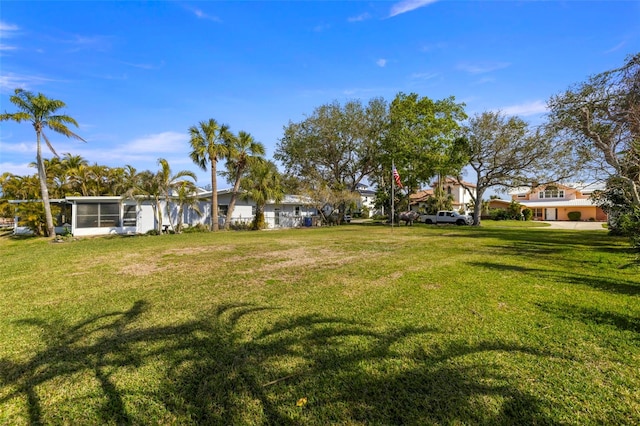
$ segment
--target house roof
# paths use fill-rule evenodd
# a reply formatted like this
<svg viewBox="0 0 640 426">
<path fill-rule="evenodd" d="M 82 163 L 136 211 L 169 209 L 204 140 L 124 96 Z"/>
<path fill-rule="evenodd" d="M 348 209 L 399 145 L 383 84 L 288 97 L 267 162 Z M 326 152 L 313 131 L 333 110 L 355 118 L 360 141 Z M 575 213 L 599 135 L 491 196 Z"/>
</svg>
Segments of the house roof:
<svg viewBox="0 0 640 426">
<path fill-rule="evenodd" d="M 595 206 L 590 199 L 574 199 L 572 200 L 558 200 L 554 201 L 546 200 L 537 200 L 533 201 L 519 200 L 518 202 L 522 205 L 531 208 L 539 208 L 562 207 L 588 207 Z"/>
<path fill-rule="evenodd" d="M 507 192 L 511 195 L 522 194 L 526 194 L 542 188 L 548 186 L 555 186 L 561 189 L 574 189 L 584 194 L 589 194 L 597 190 L 604 190 L 606 186 L 602 183 L 598 182 L 594 183 L 574 182 L 569 183 L 554 183 L 543 185 L 538 186 L 534 188 L 528 187 L 517 187 L 512 189 Z"/>
<path fill-rule="evenodd" d="M 426 190 L 421 190 L 409 195 L 410 202 L 413 203 L 421 202 L 434 195 L 433 191 L 432 189 L 428 189 Z"/>
<path fill-rule="evenodd" d="M 447 177 L 444 181 L 444 183 L 452 184 L 457 185 L 463 185 L 463 186 L 475 188 L 477 184 L 471 183 L 466 181 L 451 177 Z M 437 186 L 438 182 L 436 179 L 431 185 L 432 187 Z"/>
</svg>

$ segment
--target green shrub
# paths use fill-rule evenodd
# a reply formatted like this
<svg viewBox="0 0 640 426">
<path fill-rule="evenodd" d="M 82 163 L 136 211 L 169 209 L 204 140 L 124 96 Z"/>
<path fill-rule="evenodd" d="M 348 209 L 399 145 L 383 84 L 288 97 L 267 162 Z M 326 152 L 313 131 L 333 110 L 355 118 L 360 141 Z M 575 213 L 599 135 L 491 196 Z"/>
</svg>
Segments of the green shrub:
<svg viewBox="0 0 640 426">
<path fill-rule="evenodd" d="M 619 217 L 618 224 L 623 234 L 629 237 L 631 241 L 632 246 L 636 249 L 640 250 L 640 207 L 634 207 L 632 211 L 629 213 L 624 214 Z"/>
<path fill-rule="evenodd" d="M 183 233 L 190 233 L 205 232 L 209 232 L 209 227 L 201 223 L 199 223 L 193 226 L 184 227 L 182 230 Z"/>
<path fill-rule="evenodd" d="M 250 230 L 251 228 L 251 223 L 249 222 L 239 221 L 235 221 L 230 225 L 230 229 L 235 230 Z"/>
<path fill-rule="evenodd" d="M 567 215 L 570 221 L 580 221 L 581 217 L 581 212 L 577 211 L 571 211 L 573 212 L 569 212 Z"/>
<path fill-rule="evenodd" d="M 525 208 L 522 212 L 524 220 L 527 221 L 531 220 L 533 217 L 533 212 L 531 209 L 527 208 Z"/>
<path fill-rule="evenodd" d="M 17 211 L 19 218 L 18 225 L 27 227 L 32 231 L 35 236 L 45 236 L 47 228 L 44 207 L 41 202 L 30 202 L 19 204 Z M 54 218 L 59 214 L 60 208 L 55 205 L 51 205 L 51 211 Z"/>
</svg>

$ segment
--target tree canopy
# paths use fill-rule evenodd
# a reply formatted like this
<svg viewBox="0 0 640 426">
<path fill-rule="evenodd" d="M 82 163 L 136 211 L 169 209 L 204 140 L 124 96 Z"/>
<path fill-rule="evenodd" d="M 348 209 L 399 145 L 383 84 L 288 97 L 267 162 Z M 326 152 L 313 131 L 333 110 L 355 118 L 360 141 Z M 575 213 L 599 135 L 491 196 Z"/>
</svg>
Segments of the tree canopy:
<svg viewBox="0 0 640 426">
<path fill-rule="evenodd" d="M 19 111 L 15 113 L 0 113 L 0 121 L 13 121 L 18 122 L 27 121 L 31 123 L 36 133 L 36 162 L 40 187 L 40 192 L 43 204 L 46 222 L 47 235 L 52 238 L 56 236 L 49 198 L 46 170 L 41 151 L 41 137 L 50 150 L 57 157 L 58 155 L 46 135 L 45 128 L 65 136 L 83 141 L 85 140 L 70 130 L 67 125 L 78 126 L 76 120 L 66 114 L 58 114 L 57 111 L 67 106 L 63 101 L 48 98 L 40 92 L 36 96 L 31 92 L 20 89 L 16 89 L 10 100 L 17 107 Z"/>
<path fill-rule="evenodd" d="M 476 182 L 475 191 L 468 188 L 474 207 L 474 224 L 479 226 L 483 195 L 487 189 L 497 186 L 507 187 L 530 186 L 565 179 L 575 173 L 577 164 L 572 156 L 572 148 L 565 143 L 560 143 L 542 128 L 532 129 L 527 122 L 516 116 L 508 117 L 500 112 L 483 112 L 472 117 L 465 127 L 465 136 L 468 164 L 473 171 Z"/>
<path fill-rule="evenodd" d="M 596 75 L 553 97 L 548 101 L 550 125 L 562 138 L 572 140 L 576 145 L 587 169 L 601 179 L 614 177 L 623 183 L 631 203 L 640 207 L 640 53 L 628 59 L 622 67 Z"/>
</svg>

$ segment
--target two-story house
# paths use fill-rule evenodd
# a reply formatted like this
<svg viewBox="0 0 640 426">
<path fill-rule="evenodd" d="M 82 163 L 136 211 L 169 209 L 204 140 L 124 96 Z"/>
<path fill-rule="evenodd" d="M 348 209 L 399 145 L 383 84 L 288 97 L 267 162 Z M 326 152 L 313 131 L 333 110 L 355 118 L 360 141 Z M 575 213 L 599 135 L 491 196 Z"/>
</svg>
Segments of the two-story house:
<svg viewBox="0 0 640 426">
<path fill-rule="evenodd" d="M 603 189 L 602 186 L 591 184 L 567 183 L 565 184 L 550 184 L 531 188 L 527 187 L 517 188 L 509 192 L 512 199 L 519 202 L 523 207 L 531 209 L 535 220 L 557 221 L 569 220 L 569 212 L 580 212 L 580 220 L 607 221 L 607 215 L 602 209 L 594 204 L 590 198 L 594 191 Z"/>
<path fill-rule="evenodd" d="M 447 177 L 442 183 L 442 187 L 445 194 L 451 197 L 453 209 L 457 211 L 461 210 L 468 211 L 469 207 L 472 203 L 471 197 L 465 186 L 469 188 L 470 191 L 475 191 L 476 185 L 468 182 L 462 182 L 464 186 L 455 178 Z M 432 197 L 434 194 L 434 189 L 427 189 L 418 191 L 410 196 L 411 209 L 417 211 L 422 211 L 426 206 L 428 198 Z M 435 188 L 438 186 L 439 182 L 435 180 L 430 187 Z"/>
</svg>

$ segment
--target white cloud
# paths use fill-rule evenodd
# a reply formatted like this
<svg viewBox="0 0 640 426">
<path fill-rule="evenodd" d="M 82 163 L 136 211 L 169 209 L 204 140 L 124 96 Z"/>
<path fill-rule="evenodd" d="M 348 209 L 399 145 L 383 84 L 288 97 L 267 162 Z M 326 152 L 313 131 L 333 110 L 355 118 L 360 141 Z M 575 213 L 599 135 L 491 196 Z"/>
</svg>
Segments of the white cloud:
<svg viewBox="0 0 640 426">
<path fill-rule="evenodd" d="M 404 13 L 409 12 L 428 5 L 436 2 L 438 0 L 404 0 L 400 2 L 395 4 L 391 8 L 390 12 L 389 17 L 393 17 Z"/>
<path fill-rule="evenodd" d="M 31 153 L 35 154 L 36 148 L 35 143 L 28 143 L 24 142 L 18 143 L 6 143 L 0 141 L 0 151 L 4 153 L 32 154 Z"/>
<path fill-rule="evenodd" d="M 113 39 L 111 36 L 103 36 L 99 35 L 93 36 L 86 36 L 75 34 L 69 38 L 64 40 L 60 40 L 60 42 L 72 46 L 67 52 L 74 53 L 86 50 L 105 52 L 111 50 Z"/>
<path fill-rule="evenodd" d="M 5 22 L 0 21 L 0 37 L 5 38 L 5 39 L 17 34 L 17 32 L 20 28 L 17 25 L 9 24 Z"/>
<path fill-rule="evenodd" d="M 188 143 L 188 136 L 185 132 L 181 133 L 170 131 L 160 133 L 147 135 L 137 139 L 119 148 L 119 150 L 133 154 L 157 154 L 178 152 L 184 150 Z"/>
<path fill-rule="evenodd" d="M 17 25 L 9 24 L 5 22 L 0 21 L 0 39 L 5 41 L 10 38 L 16 35 L 19 28 Z M 18 48 L 15 46 L 9 45 L 3 42 L 0 42 L 0 51 L 16 50 Z"/>
<path fill-rule="evenodd" d="M 161 61 L 158 65 L 155 64 L 137 63 L 121 62 L 124 64 L 133 67 L 146 70 L 156 70 L 161 68 L 165 66 L 165 61 Z"/>
<path fill-rule="evenodd" d="M 547 106 L 545 102 L 540 100 L 536 100 L 531 102 L 508 106 L 500 109 L 504 114 L 509 115 L 528 116 L 542 114 L 547 112 Z"/>
<path fill-rule="evenodd" d="M 222 22 L 220 18 L 216 16 L 210 15 L 207 14 L 200 9 L 196 8 L 188 7 L 187 9 L 191 11 L 197 18 L 202 19 L 208 20 L 219 23 Z"/>
<path fill-rule="evenodd" d="M 366 12 L 359 15 L 352 17 L 347 18 L 348 22 L 359 22 L 370 19 L 371 17 L 372 16 L 368 13 Z"/>
<path fill-rule="evenodd" d="M 7 162 L 2 162 L 4 163 L 0 163 L 0 174 L 3 174 L 7 172 L 19 176 L 27 176 L 32 175 L 36 173 L 36 169 L 28 165 L 31 163 L 24 163 L 20 164 Z"/>
<path fill-rule="evenodd" d="M 415 73 L 411 74 L 410 78 L 416 80 L 427 80 L 435 78 L 440 74 L 437 73 Z"/>
<path fill-rule="evenodd" d="M 44 77 L 25 75 L 20 75 L 9 72 L 0 75 L 0 93 L 7 94 L 13 93 L 16 88 L 21 88 L 27 90 L 31 90 L 35 86 L 48 82 L 55 81 Z"/>
<path fill-rule="evenodd" d="M 626 45 L 626 41 L 623 41 L 609 49 L 604 52 L 605 54 L 612 53 L 619 50 L 625 46 Z"/>
<path fill-rule="evenodd" d="M 486 73 L 506 68 L 510 66 L 511 64 L 507 62 L 482 62 L 480 63 L 465 63 L 459 64 L 457 68 L 463 71 L 467 72 L 471 74 L 479 74 Z"/>
<path fill-rule="evenodd" d="M 490 83 L 492 83 L 496 81 L 495 78 L 491 77 L 484 77 L 474 82 L 474 84 L 479 85 Z"/>
<path fill-rule="evenodd" d="M 376 60 L 376 64 L 380 67 L 385 67 L 387 63 L 387 60 L 383 58 Z"/>
</svg>

